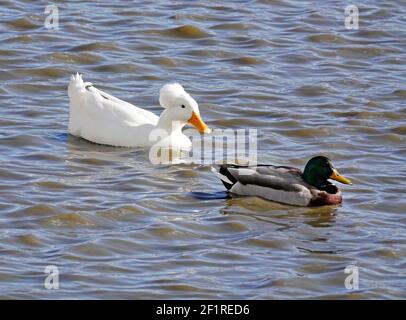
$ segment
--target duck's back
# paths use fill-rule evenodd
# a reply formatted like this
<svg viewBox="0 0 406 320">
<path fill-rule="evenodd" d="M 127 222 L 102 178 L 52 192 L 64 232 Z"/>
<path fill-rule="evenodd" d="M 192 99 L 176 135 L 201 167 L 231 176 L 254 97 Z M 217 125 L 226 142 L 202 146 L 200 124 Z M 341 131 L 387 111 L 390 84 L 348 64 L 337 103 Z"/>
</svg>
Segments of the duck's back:
<svg viewBox="0 0 406 320">
<path fill-rule="evenodd" d="M 150 132 L 156 125 L 159 118 L 154 114 L 146 110 L 137 107 L 129 103 L 114 97 L 96 88 L 89 83 L 84 83 L 80 75 L 72 76 L 68 90 L 70 102 L 70 109 L 69 132 L 73 135 L 81 137 L 96 143 L 118 146 L 135 146 L 150 145 L 148 137 Z"/>
<path fill-rule="evenodd" d="M 221 179 L 230 192 L 241 195 L 245 195 L 258 196 L 275 202 L 288 203 L 294 205 L 307 206 L 311 200 L 312 196 L 307 184 L 303 180 L 301 176 L 302 172 L 296 168 L 280 166 L 264 165 L 253 167 L 236 166 L 232 165 L 220 166 L 219 173 L 227 178 L 230 183 L 224 183 L 224 179 Z"/>
</svg>

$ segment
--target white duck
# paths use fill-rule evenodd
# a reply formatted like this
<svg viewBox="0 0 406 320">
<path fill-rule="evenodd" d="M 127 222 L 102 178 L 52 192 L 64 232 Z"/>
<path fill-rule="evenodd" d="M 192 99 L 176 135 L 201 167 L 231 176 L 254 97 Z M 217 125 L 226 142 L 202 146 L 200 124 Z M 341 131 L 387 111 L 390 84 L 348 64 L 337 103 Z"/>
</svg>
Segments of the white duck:
<svg viewBox="0 0 406 320">
<path fill-rule="evenodd" d="M 69 133 L 95 143 L 123 147 L 154 146 L 176 148 L 191 148 L 191 140 L 182 133 L 182 129 L 188 122 L 202 133 L 210 133 L 211 131 L 201 118 L 197 102 L 185 91 L 181 85 L 176 83 L 164 85 L 160 91 L 160 105 L 165 109 L 159 117 L 148 111 L 112 96 L 96 88 L 90 82 L 83 82 L 82 76 L 78 74 L 71 76 L 68 92 L 70 103 Z"/>
</svg>

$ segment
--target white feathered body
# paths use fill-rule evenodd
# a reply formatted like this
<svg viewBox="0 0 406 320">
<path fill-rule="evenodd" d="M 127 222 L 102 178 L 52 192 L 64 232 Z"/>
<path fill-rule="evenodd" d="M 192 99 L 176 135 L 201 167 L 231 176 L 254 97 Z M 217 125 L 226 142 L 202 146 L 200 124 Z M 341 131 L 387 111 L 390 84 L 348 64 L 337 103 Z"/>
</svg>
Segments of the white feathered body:
<svg viewBox="0 0 406 320">
<path fill-rule="evenodd" d="M 84 83 L 80 75 L 72 76 L 68 90 L 70 104 L 69 133 L 93 142 L 103 144 L 126 147 L 151 145 L 149 135 L 151 131 L 157 124 L 159 117 L 148 111 L 135 106 L 129 103 L 114 97 L 102 91 L 97 89 L 89 83 Z"/>
</svg>

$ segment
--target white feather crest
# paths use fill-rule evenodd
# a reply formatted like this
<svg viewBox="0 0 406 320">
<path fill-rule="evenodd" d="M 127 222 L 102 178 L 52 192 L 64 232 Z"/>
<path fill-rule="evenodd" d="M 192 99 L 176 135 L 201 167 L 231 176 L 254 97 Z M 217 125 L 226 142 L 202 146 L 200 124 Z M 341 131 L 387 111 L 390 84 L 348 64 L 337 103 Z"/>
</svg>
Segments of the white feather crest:
<svg viewBox="0 0 406 320">
<path fill-rule="evenodd" d="M 179 83 L 171 83 L 171 84 L 167 84 L 162 87 L 160 91 L 160 95 L 159 100 L 160 103 L 163 108 L 169 108 L 175 106 L 176 100 L 181 97 L 187 98 L 185 99 L 191 98 L 190 96 Z"/>
</svg>

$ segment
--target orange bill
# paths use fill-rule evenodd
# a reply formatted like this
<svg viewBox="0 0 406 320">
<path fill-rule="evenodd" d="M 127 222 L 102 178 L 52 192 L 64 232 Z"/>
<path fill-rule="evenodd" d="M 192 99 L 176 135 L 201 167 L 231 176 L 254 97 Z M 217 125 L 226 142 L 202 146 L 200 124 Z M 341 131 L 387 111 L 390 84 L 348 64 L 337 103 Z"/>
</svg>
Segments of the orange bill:
<svg viewBox="0 0 406 320">
<path fill-rule="evenodd" d="M 201 133 L 210 133 L 211 131 L 209 127 L 204 123 L 201 117 L 197 113 L 193 112 L 191 117 L 188 121 L 188 123 L 192 125 Z"/>
</svg>

